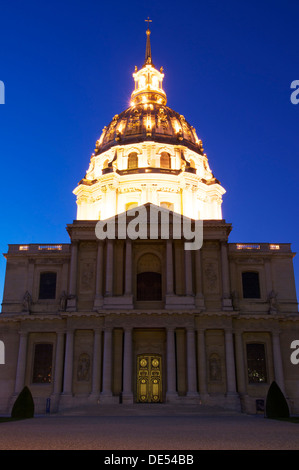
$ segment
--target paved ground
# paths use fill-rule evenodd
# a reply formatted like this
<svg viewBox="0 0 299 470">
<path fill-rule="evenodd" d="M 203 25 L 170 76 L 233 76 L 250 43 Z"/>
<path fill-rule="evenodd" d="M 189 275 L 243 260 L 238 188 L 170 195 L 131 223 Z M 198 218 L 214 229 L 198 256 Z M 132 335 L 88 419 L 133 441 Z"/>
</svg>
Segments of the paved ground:
<svg viewBox="0 0 299 470">
<path fill-rule="evenodd" d="M 119 405 L 111 407 L 106 407 L 100 411 L 88 410 L 83 410 L 75 416 L 67 415 L 49 415 L 36 417 L 30 420 L 0 423 L 0 450 L 21 450 L 25 449 L 36 450 L 159 450 L 261 450 L 299 450 L 299 424 L 269 420 L 260 415 L 250 416 L 232 412 L 224 412 L 220 410 L 200 409 L 191 406 L 186 409 L 156 405 L 128 407 Z M 96 415 L 87 416 L 92 413 Z"/>
</svg>

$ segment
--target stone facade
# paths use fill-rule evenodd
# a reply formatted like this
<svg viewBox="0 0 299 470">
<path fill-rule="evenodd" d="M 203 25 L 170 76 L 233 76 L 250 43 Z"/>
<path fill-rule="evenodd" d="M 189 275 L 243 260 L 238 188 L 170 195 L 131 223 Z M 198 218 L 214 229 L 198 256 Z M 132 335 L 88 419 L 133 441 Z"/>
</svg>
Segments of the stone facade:
<svg viewBox="0 0 299 470">
<path fill-rule="evenodd" d="M 71 244 L 53 245 L 10 245 L 7 255 L 7 269 L 0 325 L 0 338 L 5 344 L 5 365 L 1 365 L 0 394 L 1 412 L 8 412 L 16 396 L 26 383 L 31 389 L 38 411 L 45 412 L 47 398 L 51 398 L 51 410 L 55 411 L 91 403 L 131 403 L 141 399 L 138 390 L 138 358 L 151 356 L 161 359 L 159 371 L 159 401 L 218 405 L 251 413 L 257 411 L 257 400 L 264 400 L 271 381 L 276 380 L 287 397 L 292 412 L 299 412 L 299 398 L 298 391 L 299 367 L 290 362 L 290 344 L 297 337 L 299 321 L 292 262 L 293 254 L 289 244 L 237 244 L 227 242 L 232 226 L 224 221 L 204 221 L 204 240 L 201 250 L 188 251 L 183 249 L 183 240 L 98 240 L 95 235 L 95 221 L 77 221 L 68 226 Z M 161 273 L 161 300 L 138 300 L 138 274 L 146 269 Z M 249 354 L 247 345 L 263 345 L 265 353 L 265 376 L 254 381 L 249 374 Z M 42 384 L 34 375 L 37 367 L 36 346 L 51 345 L 49 373 Z M 259 274 L 260 298 L 244 298 L 242 275 L 245 271 Z M 42 273 L 56 273 L 55 297 L 51 299 L 40 299 Z M 29 301 L 24 301 L 26 291 L 30 294 Z"/>
</svg>

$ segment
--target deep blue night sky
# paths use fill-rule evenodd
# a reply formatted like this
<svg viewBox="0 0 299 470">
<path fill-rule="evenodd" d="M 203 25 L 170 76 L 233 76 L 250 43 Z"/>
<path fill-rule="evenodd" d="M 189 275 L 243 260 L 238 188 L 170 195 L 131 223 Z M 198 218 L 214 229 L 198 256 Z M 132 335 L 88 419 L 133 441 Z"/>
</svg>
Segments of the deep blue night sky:
<svg viewBox="0 0 299 470">
<path fill-rule="evenodd" d="M 212 171 L 227 191 L 223 204 L 223 217 L 233 225 L 230 242 L 291 242 L 293 251 L 299 251 L 298 230 L 298 206 L 299 106 L 291 103 L 291 82 L 299 78 L 298 1 L 250 0 L 146 1 L 54 0 L 50 2 L 26 0 L 2 0 L 0 15 L 0 79 L 5 83 L 5 105 L 0 105 L 1 217 L 0 251 L 5 254 L 8 243 L 56 243 L 69 241 L 65 226 L 76 218 L 76 205 L 73 190 L 88 168 L 90 156 L 103 128 L 114 116 L 128 107 L 133 86 L 134 66 L 142 67 L 144 60 L 147 24 L 143 20 L 151 16 L 151 39 L 153 62 L 157 68 L 164 67 L 164 86 L 170 107 L 181 114 L 194 126 L 207 154 Z M 6 260 L 0 256 L 0 302 L 2 298 Z M 299 287 L 299 254 L 294 261 L 297 283 Z"/>
</svg>

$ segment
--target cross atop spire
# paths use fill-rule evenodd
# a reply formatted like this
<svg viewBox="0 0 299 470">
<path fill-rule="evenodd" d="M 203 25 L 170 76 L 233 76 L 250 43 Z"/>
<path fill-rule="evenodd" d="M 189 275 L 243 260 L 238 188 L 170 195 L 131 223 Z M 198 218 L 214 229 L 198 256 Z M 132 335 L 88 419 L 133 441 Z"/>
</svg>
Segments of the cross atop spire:
<svg viewBox="0 0 299 470">
<path fill-rule="evenodd" d="M 148 22 L 148 30 L 149 28 L 149 23 L 153 21 L 149 19 L 151 18 L 148 17 L 145 21 L 146 22 Z"/>
<path fill-rule="evenodd" d="M 147 38 L 146 47 L 145 60 L 145 64 L 152 64 L 151 49 L 150 40 L 150 36 L 151 32 L 149 28 L 149 23 L 152 22 L 149 17 L 144 21 L 148 23 L 148 28 L 146 31 Z"/>
</svg>

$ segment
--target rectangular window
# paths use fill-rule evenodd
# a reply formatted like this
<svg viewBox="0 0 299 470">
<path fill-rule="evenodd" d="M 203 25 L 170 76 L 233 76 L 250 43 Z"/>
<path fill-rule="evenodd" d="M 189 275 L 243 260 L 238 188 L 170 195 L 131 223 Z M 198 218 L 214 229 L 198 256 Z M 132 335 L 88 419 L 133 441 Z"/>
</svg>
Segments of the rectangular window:
<svg viewBox="0 0 299 470">
<path fill-rule="evenodd" d="M 39 296 L 39 299 L 55 299 L 56 297 L 56 279 L 57 275 L 56 272 L 46 272 L 40 274 Z"/>
<path fill-rule="evenodd" d="M 266 383 L 267 381 L 266 359 L 265 352 L 265 345 L 261 343 L 252 343 L 246 345 L 247 353 L 248 383 Z"/>
<path fill-rule="evenodd" d="M 40 343 L 35 345 L 34 356 L 33 375 L 32 382 L 35 383 L 51 383 L 52 377 L 52 362 L 53 348 L 53 344 Z"/>
<path fill-rule="evenodd" d="M 260 298 L 259 273 L 255 272 L 244 272 L 243 271 L 242 276 L 243 298 Z"/>
</svg>

